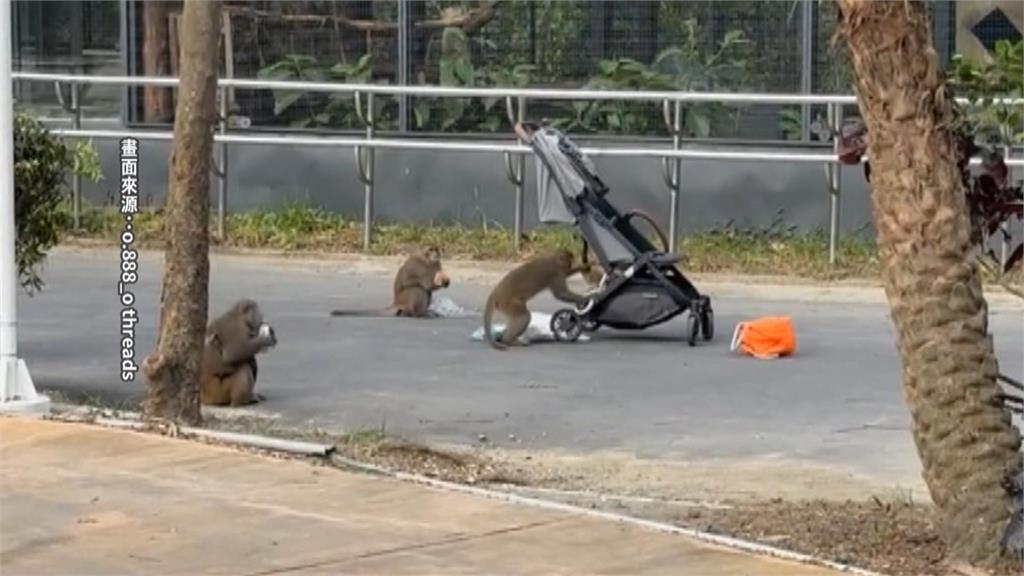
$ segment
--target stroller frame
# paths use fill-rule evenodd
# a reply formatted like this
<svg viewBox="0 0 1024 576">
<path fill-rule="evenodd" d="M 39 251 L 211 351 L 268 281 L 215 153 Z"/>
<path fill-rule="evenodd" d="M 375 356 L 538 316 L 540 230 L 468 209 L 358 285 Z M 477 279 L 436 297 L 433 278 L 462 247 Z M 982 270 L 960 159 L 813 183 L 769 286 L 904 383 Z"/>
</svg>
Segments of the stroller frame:
<svg viewBox="0 0 1024 576">
<path fill-rule="evenodd" d="M 551 328 L 556 340 L 575 342 L 583 331 L 592 332 L 603 326 L 625 330 L 640 330 L 666 322 L 688 310 L 687 339 L 690 346 L 695 345 L 699 335 L 708 341 L 713 338 L 714 321 L 710 298 L 701 294 L 676 266 L 681 257 L 673 253 L 664 234 L 652 218 L 637 209 L 622 214 L 605 198 L 611 189 L 600 179 L 589 160 L 569 138 L 554 128 L 528 123 L 516 123 L 516 134 L 535 151 L 538 161 L 538 206 L 541 222 L 573 223 L 583 239 L 583 258 L 586 263 L 588 246 L 592 248 L 604 273 L 600 286 L 591 294 L 589 303 L 582 309 L 562 308 L 552 316 Z M 664 244 L 664 250 L 658 250 L 631 222 L 636 215 L 645 219 L 655 230 Z M 558 190 L 558 195 L 549 194 L 552 182 Z"/>
</svg>

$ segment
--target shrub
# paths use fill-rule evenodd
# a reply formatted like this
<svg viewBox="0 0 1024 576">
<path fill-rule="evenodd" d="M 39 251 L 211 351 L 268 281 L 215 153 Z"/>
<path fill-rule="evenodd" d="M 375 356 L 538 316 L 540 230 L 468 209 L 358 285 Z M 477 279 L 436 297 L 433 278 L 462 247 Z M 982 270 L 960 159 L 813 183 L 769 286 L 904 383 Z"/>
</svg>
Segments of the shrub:
<svg viewBox="0 0 1024 576">
<path fill-rule="evenodd" d="M 48 131 L 42 123 L 26 115 L 19 115 L 15 117 L 14 138 L 14 166 L 16 245 L 16 258 L 19 280 L 30 294 L 41 289 L 43 283 L 38 270 L 45 258 L 47 250 L 58 242 L 60 230 L 66 224 L 67 214 L 64 205 L 68 196 L 67 176 L 76 172 L 96 182 L 101 177 L 95 151 L 89 144 L 80 143 L 72 149 Z"/>
</svg>

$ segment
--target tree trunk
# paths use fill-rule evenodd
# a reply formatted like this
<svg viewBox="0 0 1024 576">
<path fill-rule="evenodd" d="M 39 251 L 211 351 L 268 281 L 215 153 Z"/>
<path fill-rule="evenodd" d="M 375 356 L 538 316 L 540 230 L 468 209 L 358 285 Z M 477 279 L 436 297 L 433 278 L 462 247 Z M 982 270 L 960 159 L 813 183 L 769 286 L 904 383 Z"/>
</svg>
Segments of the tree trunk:
<svg viewBox="0 0 1024 576">
<path fill-rule="evenodd" d="M 978 271 L 970 255 L 970 226 L 964 188 L 958 167 L 952 103 L 932 45 L 925 7 L 918 1 L 838 0 L 843 14 L 842 30 L 852 54 L 859 105 L 867 128 L 871 195 L 884 281 L 902 361 L 905 397 L 912 415 L 914 437 L 923 466 L 923 475 L 939 514 L 941 532 L 953 557 L 976 565 L 991 566 L 1004 562 L 1001 542 L 1010 518 L 1011 498 L 1003 483 L 1022 474 L 1021 438 L 999 396 L 997 363 L 987 325 L 987 308 Z"/>
<path fill-rule="evenodd" d="M 171 159 L 170 186 L 167 203 L 168 244 L 166 249 L 161 306 L 161 323 L 156 350 L 144 362 L 143 369 L 149 381 L 148 394 L 144 409 L 147 415 L 197 424 L 200 419 L 199 376 L 207 319 L 209 259 L 209 178 L 212 147 L 212 128 L 216 121 L 216 82 L 218 73 L 220 26 L 220 2 L 207 0 L 185 0 L 182 19 L 182 54 L 179 94 L 174 125 L 174 146 Z"/>
<path fill-rule="evenodd" d="M 143 20 L 144 42 L 142 50 L 143 72 L 145 76 L 165 76 L 169 74 L 170 57 L 168 43 L 168 13 L 169 3 L 162 0 L 143 1 Z M 144 122 L 167 122 L 171 117 L 171 90 L 165 87 L 147 86 L 143 88 Z"/>
</svg>

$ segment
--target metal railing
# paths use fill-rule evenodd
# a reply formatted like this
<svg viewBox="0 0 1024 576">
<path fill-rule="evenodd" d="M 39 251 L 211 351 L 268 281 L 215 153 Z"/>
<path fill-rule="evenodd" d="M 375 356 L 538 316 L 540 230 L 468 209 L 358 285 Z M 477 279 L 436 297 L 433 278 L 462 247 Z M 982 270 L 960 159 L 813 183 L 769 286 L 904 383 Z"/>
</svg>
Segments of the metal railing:
<svg viewBox="0 0 1024 576">
<path fill-rule="evenodd" d="M 430 86 L 404 86 L 318 82 L 237 79 L 218 79 L 220 122 L 214 140 L 219 146 L 214 169 L 218 178 L 217 227 L 219 237 L 224 238 L 228 178 L 227 161 L 229 144 L 347 147 L 353 149 L 359 178 L 364 187 L 363 211 L 364 249 L 371 247 L 374 215 L 375 170 L 375 149 L 389 149 L 500 153 L 504 155 L 506 176 L 515 190 L 514 241 L 517 250 L 523 230 L 525 157 L 533 151 L 519 141 L 508 144 L 467 141 L 428 141 L 376 138 L 375 95 L 399 96 L 483 98 L 503 98 L 510 124 L 525 120 L 528 100 L 561 100 L 592 101 L 605 100 L 661 102 L 665 124 L 671 136 L 671 148 L 636 148 L 584 147 L 583 152 L 591 156 L 605 156 L 661 159 L 664 182 L 669 190 L 669 234 L 674 246 L 678 239 L 678 216 L 682 191 L 683 159 L 735 161 L 794 162 L 822 163 L 825 167 L 830 203 L 829 234 L 829 262 L 835 263 L 839 237 L 842 164 L 838 160 L 838 141 L 833 140 L 831 153 L 801 152 L 778 152 L 684 148 L 682 144 L 682 105 L 688 102 L 713 102 L 723 104 L 815 104 L 827 106 L 829 127 L 836 133 L 842 126 L 843 106 L 857 103 L 853 95 L 831 95 L 543 89 L 465 88 Z M 365 128 L 365 138 L 268 134 L 246 135 L 230 133 L 227 124 L 227 92 L 231 88 L 349 93 L 353 96 L 358 118 Z M 132 130 L 81 130 L 81 111 L 78 101 L 78 86 L 82 84 L 176 87 L 178 78 L 130 76 L 89 76 L 24 72 L 14 72 L 14 80 L 54 83 L 63 106 L 62 83 L 71 85 L 71 104 L 63 107 L 73 116 L 71 129 L 55 129 L 52 133 L 67 137 L 120 139 L 128 136 L 140 139 L 171 140 L 174 134 L 168 131 Z M 75 226 L 79 225 L 81 188 L 80 177 L 75 176 L 73 206 Z M 1024 166 L 1024 159 L 1006 159 L 1010 166 Z M 1024 99 L 1009 99 L 1002 102 L 1024 105 Z"/>
</svg>

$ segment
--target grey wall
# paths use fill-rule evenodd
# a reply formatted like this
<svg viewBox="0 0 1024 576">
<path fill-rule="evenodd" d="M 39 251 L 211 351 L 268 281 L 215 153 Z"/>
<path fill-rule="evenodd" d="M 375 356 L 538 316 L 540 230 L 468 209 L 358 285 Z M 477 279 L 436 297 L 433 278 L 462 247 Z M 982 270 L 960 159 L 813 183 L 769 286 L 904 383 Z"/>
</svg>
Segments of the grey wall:
<svg viewBox="0 0 1024 576">
<path fill-rule="evenodd" d="M 469 225 L 479 225 L 483 213 L 490 222 L 512 227 L 514 192 L 505 175 L 501 154 L 387 150 L 377 152 L 376 216 L 378 220 L 423 223 L 458 220 Z M 781 209 L 786 223 L 805 231 L 828 228 L 829 200 L 824 169 L 821 164 L 793 163 L 694 161 L 684 161 L 684 188 L 681 200 L 680 229 L 683 233 L 708 229 L 733 220 L 737 226 L 768 227 Z M 236 145 L 230 146 L 228 212 L 275 208 L 291 202 L 306 203 L 356 219 L 362 218 L 363 188 L 357 177 L 352 150 L 288 146 Z M 641 208 L 657 216 L 667 229 L 669 193 L 662 179 L 660 163 L 657 159 L 594 158 L 599 173 L 612 190 L 610 198 L 619 209 Z M 171 142 L 141 141 L 140 203 L 162 202 L 166 191 Z M 871 222 L 866 183 L 860 168 L 843 168 L 841 222 L 843 232 L 859 230 Z M 118 197 L 118 143 L 97 141 L 106 180 L 84 186 L 85 197 L 92 201 L 111 201 Z M 527 159 L 526 226 L 536 226 L 534 160 Z M 216 207 L 216 178 L 211 179 L 211 204 Z"/>
</svg>

